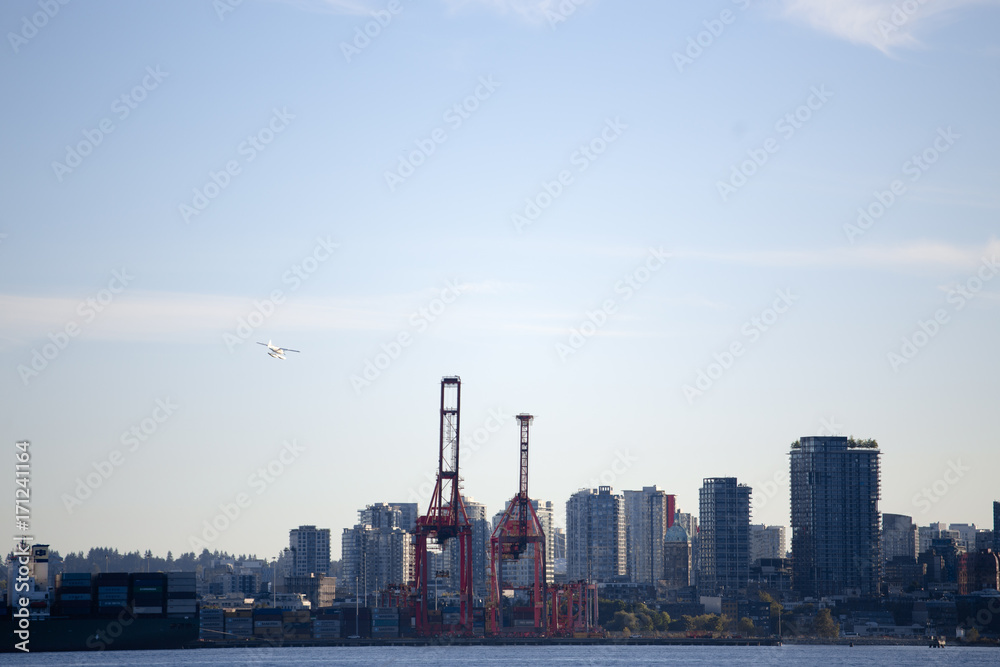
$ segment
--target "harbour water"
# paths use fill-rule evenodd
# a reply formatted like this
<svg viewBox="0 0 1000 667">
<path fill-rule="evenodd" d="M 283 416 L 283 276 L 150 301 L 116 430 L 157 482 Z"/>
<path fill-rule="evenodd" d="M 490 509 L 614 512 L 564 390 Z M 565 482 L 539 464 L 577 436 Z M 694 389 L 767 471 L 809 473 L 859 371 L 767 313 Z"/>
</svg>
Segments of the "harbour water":
<svg viewBox="0 0 1000 667">
<path fill-rule="evenodd" d="M 394 666 L 493 665 L 569 666 L 580 665 L 633 667 L 647 665 L 752 665 L 756 667 L 775 665 L 821 665 L 831 667 L 861 665 L 901 667 L 937 665 L 961 665 L 970 667 L 1000 664 L 1000 649 L 952 646 L 933 650 L 924 646 L 835 646 L 785 645 L 778 647 L 633 646 L 581 646 L 360 647 L 272 648 L 250 649 L 199 649 L 166 651 L 21 654 L 0 656 L 0 664 L 104 667 L 166 667 L 176 665 L 184 667 L 224 667 L 352 665 Z"/>
</svg>

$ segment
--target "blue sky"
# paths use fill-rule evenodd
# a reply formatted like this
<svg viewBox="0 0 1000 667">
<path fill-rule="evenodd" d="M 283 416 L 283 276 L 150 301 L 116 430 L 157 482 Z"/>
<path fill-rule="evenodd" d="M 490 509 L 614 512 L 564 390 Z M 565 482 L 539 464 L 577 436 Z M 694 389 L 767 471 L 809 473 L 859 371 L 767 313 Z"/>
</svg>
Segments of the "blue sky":
<svg viewBox="0 0 1000 667">
<path fill-rule="evenodd" d="M 0 223 L 0 433 L 32 442 L 31 533 L 63 552 L 101 545 L 179 553 L 198 546 L 274 556 L 297 524 L 318 524 L 339 535 L 373 501 L 427 501 L 426 476 L 436 468 L 438 384 L 444 374 L 463 377 L 464 491 L 496 512 L 517 489 L 517 412 L 533 413 L 531 492 L 561 507 L 571 493 L 601 481 L 623 490 L 658 484 L 694 513 L 702 478 L 731 475 L 754 487 L 754 522 L 788 525 L 787 445 L 800 436 L 834 433 L 877 438 L 882 448 L 882 510 L 931 521 L 990 523 L 999 458 L 995 424 L 1000 268 L 997 2 L 907 3 L 817 0 L 688 3 L 522 0 L 218 2 L 2 4 L 0 69 L 8 94 L 3 112 Z M 278 362 L 254 342 L 270 340 L 302 351 Z M 12 497 L 11 474 L 0 485 Z"/>
</svg>

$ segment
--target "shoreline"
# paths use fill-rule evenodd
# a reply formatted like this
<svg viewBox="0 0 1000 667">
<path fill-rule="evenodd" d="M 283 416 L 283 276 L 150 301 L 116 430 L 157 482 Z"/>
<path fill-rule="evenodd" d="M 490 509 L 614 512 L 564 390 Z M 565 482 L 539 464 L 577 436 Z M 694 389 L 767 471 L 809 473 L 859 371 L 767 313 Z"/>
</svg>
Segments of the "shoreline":
<svg viewBox="0 0 1000 667">
<path fill-rule="evenodd" d="M 265 640 L 194 642 L 184 648 L 264 648 L 295 647 L 368 647 L 477 646 L 668 646 L 767 646 L 798 645 L 861 646 L 906 646 L 929 647 L 930 638 L 852 638 L 835 640 L 814 638 L 712 638 L 656 637 L 622 638 L 523 637 L 413 637 L 385 639 L 364 638 L 360 639 L 296 640 L 269 641 Z M 981 646 L 985 648 L 997 648 L 997 644 L 970 644 L 954 642 L 943 646 Z"/>
</svg>

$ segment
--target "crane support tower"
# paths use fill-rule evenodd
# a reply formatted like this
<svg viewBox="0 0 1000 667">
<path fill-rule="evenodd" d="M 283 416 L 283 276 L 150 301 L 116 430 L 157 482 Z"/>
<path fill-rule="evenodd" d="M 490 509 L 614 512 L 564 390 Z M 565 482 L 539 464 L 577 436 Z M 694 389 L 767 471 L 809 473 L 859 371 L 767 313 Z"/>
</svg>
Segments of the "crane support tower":
<svg viewBox="0 0 1000 667">
<path fill-rule="evenodd" d="M 459 457 L 461 383 L 459 376 L 442 377 L 439 442 L 439 465 L 436 483 L 426 515 L 418 518 L 415 529 L 415 579 L 413 589 L 416 632 L 422 635 L 472 635 L 473 624 L 472 528 L 460 494 Z M 442 548 L 451 540 L 451 548 L 457 546 L 459 563 L 458 614 L 428 610 L 428 583 L 433 573 L 429 572 L 429 545 Z"/>
<path fill-rule="evenodd" d="M 552 584 L 549 588 L 551 603 L 551 618 L 549 626 L 549 636 L 590 636 L 600 629 L 598 622 L 598 597 L 596 584 L 589 584 L 583 581 L 564 584 Z"/>
<path fill-rule="evenodd" d="M 534 416 L 528 414 L 519 414 L 520 458 L 519 490 L 508 505 L 490 540 L 489 598 L 486 611 L 487 629 L 491 634 L 545 634 L 549 619 L 546 606 L 547 591 L 545 535 L 528 493 L 528 471 L 529 431 Z M 511 582 L 507 579 L 504 566 L 515 564 L 523 556 L 532 560 L 532 581 Z M 509 617 L 503 608 L 506 590 L 512 593 Z"/>
</svg>

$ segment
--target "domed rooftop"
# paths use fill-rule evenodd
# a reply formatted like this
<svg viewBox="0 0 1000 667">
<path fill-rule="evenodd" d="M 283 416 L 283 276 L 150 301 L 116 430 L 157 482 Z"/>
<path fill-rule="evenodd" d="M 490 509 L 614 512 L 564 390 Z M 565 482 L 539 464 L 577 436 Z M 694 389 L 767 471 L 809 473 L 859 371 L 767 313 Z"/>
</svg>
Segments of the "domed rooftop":
<svg viewBox="0 0 1000 667">
<path fill-rule="evenodd" d="M 676 523 L 665 531 L 664 541 L 669 542 L 689 542 L 690 540 L 687 531 L 679 524 Z"/>
</svg>

